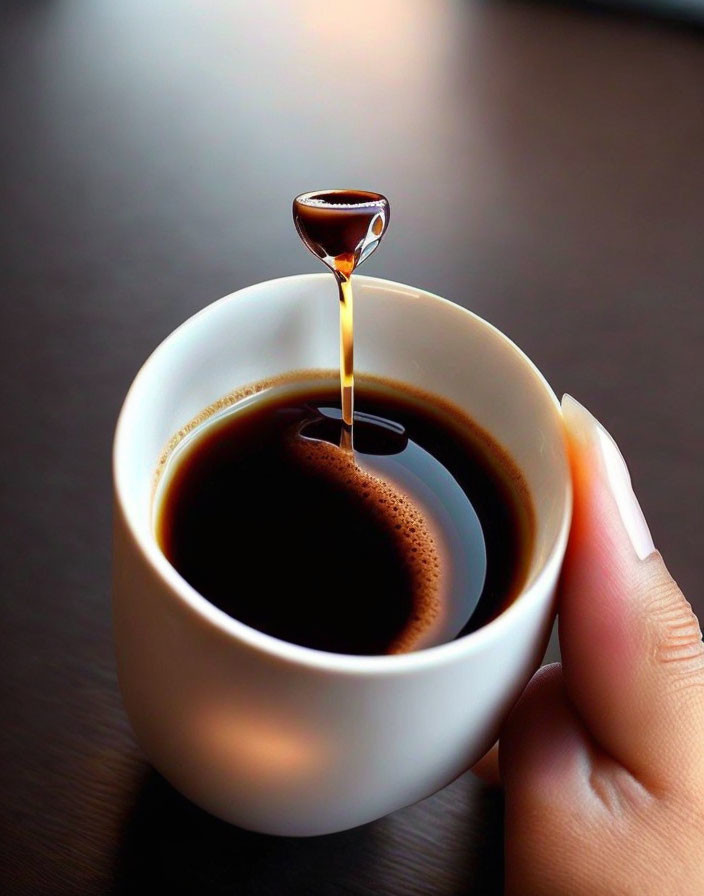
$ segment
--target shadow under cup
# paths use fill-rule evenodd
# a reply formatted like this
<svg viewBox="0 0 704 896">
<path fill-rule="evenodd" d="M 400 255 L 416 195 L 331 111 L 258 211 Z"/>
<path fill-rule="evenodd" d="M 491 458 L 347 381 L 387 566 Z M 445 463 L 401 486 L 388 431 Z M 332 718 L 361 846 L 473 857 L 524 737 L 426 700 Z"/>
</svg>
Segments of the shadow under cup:
<svg viewBox="0 0 704 896">
<path fill-rule="evenodd" d="M 554 613 L 553 599 L 571 519 L 571 486 L 559 404 L 543 377 L 513 343 L 484 321 L 450 302 L 406 286 L 359 276 L 356 285 L 356 369 L 443 396 L 461 407 L 509 453 L 523 473 L 536 511 L 534 548 L 523 593 L 494 622 L 463 638 L 414 653 L 376 657 L 334 655 L 283 642 L 257 631 L 224 614 L 193 590 L 170 565 L 157 546 L 152 527 L 154 475 L 169 439 L 204 409 L 235 388 L 298 370 L 335 368 L 338 361 L 338 309 L 335 283 L 328 274 L 289 277 L 252 286 L 210 305 L 171 334 L 144 364 L 126 397 L 115 435 L 114 621 L 120 685 L 130 721 L 147 756 L 172 784 L 199 805 L 226 820 L 261 832 L 294 835 L 327 833 L 361 824 L 429 795 L 459 775 L 493 743 L 501 721 L 541 659 Z M 235 545 L 231 562 L 236 571 L 239 553 Z"/>
</svg>

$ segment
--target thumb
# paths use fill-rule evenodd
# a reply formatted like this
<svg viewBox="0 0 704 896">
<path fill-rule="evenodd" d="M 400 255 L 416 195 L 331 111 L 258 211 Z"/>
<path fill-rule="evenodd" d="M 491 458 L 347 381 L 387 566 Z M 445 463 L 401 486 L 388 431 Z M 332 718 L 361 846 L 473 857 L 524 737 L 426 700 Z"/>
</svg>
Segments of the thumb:
<svg viewBox="0 0 704 896">
<path fill-rule="evenodd" d="M 559 627 L 566 692 L 579 715 L 598 744 L 648 786 L 668 786 L 697 781 L 704 724 L 704 648 L 697 618 L 656 552 L 644 516 L 633 491 L 627 467 L 612 437 L 584 407 L 566 394 L 562 404 L 568 438 L 575 494 L 575 515 L 563 574 L 559 612 Z"/>
</svg>

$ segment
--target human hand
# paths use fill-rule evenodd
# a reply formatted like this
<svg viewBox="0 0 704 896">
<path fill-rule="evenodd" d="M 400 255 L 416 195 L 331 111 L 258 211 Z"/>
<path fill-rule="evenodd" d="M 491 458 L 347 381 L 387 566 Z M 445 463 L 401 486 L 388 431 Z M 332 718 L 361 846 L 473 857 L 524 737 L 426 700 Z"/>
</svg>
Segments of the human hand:
<svg viewBox="0 0 704 896">
<path fill-rule="evenodd" d="M 602 426 L 575 400 L 566 395 L 563 401 L 575 490 L 575 511 L 559 598 L 559 633 L 563 663 L 544 667 L 536 673 L 511 713 L 501 735 L 498 762 L 489 754 L 476 769 L 485 777 L 500 776 L 505 790 L 506 894 L 571 896 L 617 894 L 700 896 L 704 893 L 704 648 L 698 620 L 655 549 L 620 452 Z"/>
</svg>

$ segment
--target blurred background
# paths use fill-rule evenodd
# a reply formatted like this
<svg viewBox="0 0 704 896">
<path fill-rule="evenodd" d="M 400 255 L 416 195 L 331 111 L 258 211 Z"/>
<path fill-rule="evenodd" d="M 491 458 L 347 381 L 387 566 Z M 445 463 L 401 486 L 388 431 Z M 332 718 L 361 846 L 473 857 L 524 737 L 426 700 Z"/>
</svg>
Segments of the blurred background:
<svg viewBox="0 0 704 896">
<path fill-rule="evenodd" d="M 359 0 L 355 4 L 317 0 L 118 0 L 7 0 L 0 9 L 0 103 L 3 113 L 0 188 L 2 481 L 1 600 L 0 890 L 7 894 L 132 893 L 156 884 L 194 893 L 501 893 L 501 799 L 466 776 L 426 802 L 362 829 L 313 841 L 274 840 L 230 829 L 190 806 L 150 770 L 133 743 L 117 694 L 110 628 L 110 441 L 121 399 L 140 364 L 171 329 L 206 303 L 255 281 L 319 268 L 294 234 L 291 197 L 305 190 L 345 185 L 381 191 L 392 201 L 390 234 L 363 272 L 422 286 L 476 311 L 510 335 L 542 369 L 558 394 L 568 390 L 595 412 L 622 445 L 657 545 L 698 612 L 704 612 L 701 576 L 704 298 L 704 7 L 700 1 L 587 5 L 447 0 Z"/>
</svg>

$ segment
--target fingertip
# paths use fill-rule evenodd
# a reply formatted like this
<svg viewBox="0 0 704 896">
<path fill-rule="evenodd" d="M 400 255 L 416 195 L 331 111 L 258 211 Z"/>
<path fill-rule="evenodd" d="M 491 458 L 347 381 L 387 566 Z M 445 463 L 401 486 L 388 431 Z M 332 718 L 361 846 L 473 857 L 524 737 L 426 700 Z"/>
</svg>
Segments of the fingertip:
<svg viewBox="0 0 704 896">
<path fill-rule="evenodd" d="M 609 532 L 612 539 L 622 549 L 627 549 L 643 560 L 652 554 L 655 548 L 648 524 L 633 489 L 629 470 L 625 460 L 614 439 L 602 424 L 582 405 L 571 396 L 565 393 L 562 400 L 562 410 L 567 434 L 576 493 L 575 497 L 576 511 L 578 515 L 599 499 L 600 521 L 609 523 Z"/>
<path fill-rule="evenodd" d="M 599 676 L 605 664 L 617 667 L 634 659 L 630 652 L 640 649 L 629 634 L 631 611 L 629 605 L 642 573 L 640 557 L 653 554 L 652 539 L 632 488 L 628 469 L 613 439 L 591 413 L 570 395 L 564 394 L 562 404 L 569 446 L 574 490 L 573 522 L 563 568 L 559 607 L 560 639 L 568 684 L 572 679 Z"/>
<path fill-rule="evenodd" d="M 608 753 L 636 771 L 650 777 L 673 741 L 681 751 L 687 747 L 687 740 L 676 721 L 688 716 L 691 725 L 699 725 L 704 713 L 682 697 L 681 679 L 690 683 L 704 680 L 701 638 L 696 618 L 655 550 L 650 532 L 632 487 L 627 466 L 614 440 L 594 417 L 570 395 L 564 395 L 562 403 L 572 466 L 575 499 L 573 522 L 561 580 L 558 613 L 565 682 L 570 699 L 596 741 Z"/>
</svg>

